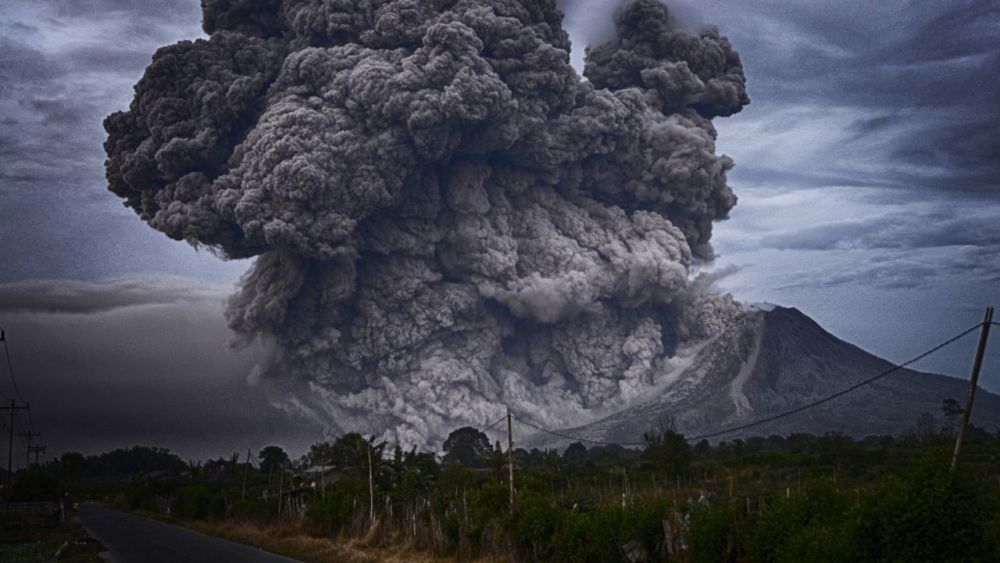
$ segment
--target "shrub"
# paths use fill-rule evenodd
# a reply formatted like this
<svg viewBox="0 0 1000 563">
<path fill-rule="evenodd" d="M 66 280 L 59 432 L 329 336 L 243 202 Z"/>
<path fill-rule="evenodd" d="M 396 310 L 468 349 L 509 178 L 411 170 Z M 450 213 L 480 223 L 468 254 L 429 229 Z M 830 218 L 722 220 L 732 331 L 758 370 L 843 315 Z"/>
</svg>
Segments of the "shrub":
<svg viewBox="0 0 1000 563">
<path fill-rule="evenodd" d="M 224 497 L 220 491 L 214 491 L 204 484 L 198 483 L 183 486 L 178 488 L 176 502 L 174 509 L 174 515 L 180 518 L 200 520 L 201 519 L 219 519 L 224 517 L 226 512 L 226 505 Z"/>
<path fill-rule="evenodd" d="M 750 559 L 754 561 L 770 562 L 780 560 L 789 543 L 794 539 L 800 550 L 812 544 L 810 539 L 818 540 L 824 537 L 822 530 L 843 523 L 849 508 L 849 499 L 838 491 L 828 482 L 819 482 L 790 497 L 783 497 L 772 503 L 761 515 L 751 531 L 748 543 Z M 802 538 L 795 539 L 799 534 L 803 534 Z"/>
<path fill-rule="evenodd" d="M 858 542 L 864 559 L 903 561 L 991 561 L 997 555 L 990 540 L 989 525 L 993 502 L 988 488 L 981 482 L 958 475 L 949 474 L 943 467 L 925 465 L 918 468 L 904 479 L 892 478 L 886 480 L 867 497 L 858 510 L 857 529 Z"/>
<path fill-rule="evenodd" d="M 691 561 L 711 563 L 737 560 L 743 549 L 744 523 L 739 513 L 726 503 L 714 506 L 698 507 L 691 511 L 688 538 Z"/>
<path fill-rule="evenodd" d="M 336 485 L 328 487 L 326 491 L 326 497 L 314 500 L 306 509 L 306 518 L 314 528 L 314 532 L 320 535 L 336 535 L 350 525 L 357 504 L 362 503 L 367 507 L 368 499 L 368 493 L 367 484 L 357 479 L 339 481 Z"/>
</svg>

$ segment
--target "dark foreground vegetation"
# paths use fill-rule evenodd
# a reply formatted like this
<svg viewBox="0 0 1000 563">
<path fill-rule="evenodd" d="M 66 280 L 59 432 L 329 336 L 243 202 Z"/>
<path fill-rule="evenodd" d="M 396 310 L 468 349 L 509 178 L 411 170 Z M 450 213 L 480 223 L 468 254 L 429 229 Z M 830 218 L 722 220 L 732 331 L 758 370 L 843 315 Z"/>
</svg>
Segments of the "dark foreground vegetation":
<svg viewBox="0 0 1000 563">
<path fill-rule="evenodd" d="M 1000 434 L 971 429 L 958 473 L 948 473 L 952 435 L 926 425 L 903 438 L 884 436 L 855 440 L 838 434 L 777 436 L 691 445 L 669 428 L 647 435 L 645 449 L 573 444 L 564 451 L 514 450 L 516 497 L 511 511 L 507 453 L 477 430 L 468 427 L 453 432 L 440 455 L 394 449 L 352 433 L 314 447 L 294 463 L 279 446 L 263 448 L 248 465 L 240 454 L 201 463 L 185 463 L 166 450 L 139 447 L 87 457 L 71 453 L 20 476 L 12 494 L 22 498 L 66 495 L 75 500 L 98 499 L 120 508 L 152 513 L 212 530 L 269 529 L 291 536 L 323 538 L 372 550 L 396 548 L 396 559 L 407 560 L 407 554 L 428 559 L 554 561 L 1000 561 Z M 263 546 L 308 559 L 325 559 L 273 543 Z"/>
</svg>

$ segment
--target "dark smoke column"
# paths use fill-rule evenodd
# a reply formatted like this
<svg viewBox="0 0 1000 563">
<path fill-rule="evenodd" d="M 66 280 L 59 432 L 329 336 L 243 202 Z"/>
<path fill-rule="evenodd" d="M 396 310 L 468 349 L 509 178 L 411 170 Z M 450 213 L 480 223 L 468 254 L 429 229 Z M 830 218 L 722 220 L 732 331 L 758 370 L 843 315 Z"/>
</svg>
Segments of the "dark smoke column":
<svg viewBox="0 0 1000 563">
<path fill-rule="evenodd" d="M 673 28 L 665 7 L 651 0 L 635 2 L 618 16 L 619 38 L 589 51 L 584 80 L 568 65 L 570 44 L 553 1 L 545 0 L 203 0 L 205 39 L 159 49 L 139 84 L 130 109 L 106 119 L 109 187 L 149 225 L 178 240 L 210 248 L 225 257 L 258 257 L 228 305 L 227 316 L 234 332 L 271 343 L 274 357 L 262 369 L 276 403 L 325 422 L 331 429 L 375 432 L 408 445 L 438 442 L 452 428 L 499 418 L 506 404 L 546 425 L 581 423 L 668 385 L 686 347 L 711 336 L 739 313 L 733 299 L 703 291 L 690 277 L 691 265 L 711 258 L 711 222 L 725 217 L 736 201 L 724 178 L 732 161 L 715 153 L 714 117 L 735 114 L 748 102 L 740 58 L 713 29 L 696 36 Z"/>
</svg>

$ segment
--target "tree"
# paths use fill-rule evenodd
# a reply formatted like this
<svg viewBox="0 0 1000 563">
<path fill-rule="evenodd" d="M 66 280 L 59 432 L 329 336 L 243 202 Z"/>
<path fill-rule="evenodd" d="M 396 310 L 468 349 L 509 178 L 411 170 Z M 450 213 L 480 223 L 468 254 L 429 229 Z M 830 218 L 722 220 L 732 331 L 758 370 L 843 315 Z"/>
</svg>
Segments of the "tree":
<svg viewBox="0 0 1000 563">
<path fill-rule="evenodd" d="M 323 450 L 326 457 L 326 463 L 345 471 L 354 468 L 360 468 L 367 472 L 369 451 L 378 464 L 382 462 L 385 443 L 375 443 L 374 436 L 369 439 L 364 438 L 360 433 L 352 432 L 338 437 L 333 444 Z M 386 466 L 391 467 L 391 464 Z"/>
<path fill-rule="evenodd" d="M 957 421 L 964 412 L 963 408 L 958 401 L 952 398 L 943 400 L 942 410 L 946 420 L 946 427 L 950 430 L 954 430 L 957 425 Z"/>
<path fill-rule="evenodd" d="M 949 418 L 953 418 L 962 414 L 964 410 L 956 399 L 950 398 L 944 400 L 943 403 L 942 410 L 945 416 Z"/>
<path fill-rule="evenodd" d="M 644 433 L 643 438 L 646 445 L 644 456 L 658 470 L 665 471 L 672 475 L 681 475 L 687 472 L 693 459 L 693 452 L 683 435 L 675 431 L 672 419 L 665 419 L 660 421 L 657 429 Z"/>
<path fill-rule="evenodd" d="M 260 460 L 260 470 L 268 473 L 279 470 L 289 462 L 289 457 L 285 451 L 279 446 L 271 445 L 264 448 L 259 452 L 258 457 Z"/>
<path fill-rule="evenodd" d="M 587 461 L 588 453 L 586 446 L 579 442 L 575 442 L 570 444 L 563 453 L 563 459 L 566 464 L 571 467 L 578 467 Z"/>
<path fill-rule="evenodd" d="M 443 449 L 446 453 L 443 462 L 447 464 L 457 463 L 466 467 L 474 467 L 479 468 L 486 467 L 493 451 L 492 447 L 486 434 L 473 427 L 467 426 L 453 431 L 444 442 Z"/>
<path fill-rule="evenodd" d="M 60 461 L 62 472 L 65 478 L 72 479 L 76 478 L 83 474 L 87 467 L 87 462 L 82 453 L 69 451 L 62 454 Z"/>
</svg>

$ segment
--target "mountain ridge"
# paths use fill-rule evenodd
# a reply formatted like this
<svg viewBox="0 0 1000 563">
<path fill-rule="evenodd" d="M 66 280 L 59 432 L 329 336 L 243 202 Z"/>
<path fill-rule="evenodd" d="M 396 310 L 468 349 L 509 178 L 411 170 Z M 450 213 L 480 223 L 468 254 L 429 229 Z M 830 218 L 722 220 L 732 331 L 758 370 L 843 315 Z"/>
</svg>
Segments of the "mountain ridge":
<svg viewBox="0 0 1000 563">
<path fill-rule="evenodd" d="M 709 434 L 779 414 L 839 392 L 897 366 L 831 334 L 797 308 L 776 307 L 750 310 L 701 349 L 692 364 L 662 394 L 580 427 L 560 429 L 561 433 L 600 442 L 641 443 L 643 432 L 658 426 L 664 420 L 671 417 L 677 430 L 690 437 Z M 712 441 L 801 432 L 816 434 L 839 432 L 855 437 L 904 433 L 915 427 L 917 417 L 928 412 L 939 426 L 947 424 L 940 407 L 948 397 L 964 402 L 969 382 L 952 377 L 902 368 L 885 377 L 805 411 L 739 431 L 712 437 Z M 991 431 L 1000 427 L 1000 396 L 979 387 L 972 422 Z M 562 447 L 572 441 L 539 434 L 526 440 L 536 447 Z"/>
</svg>

